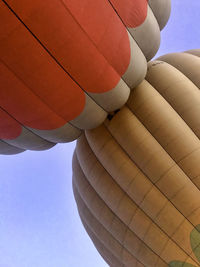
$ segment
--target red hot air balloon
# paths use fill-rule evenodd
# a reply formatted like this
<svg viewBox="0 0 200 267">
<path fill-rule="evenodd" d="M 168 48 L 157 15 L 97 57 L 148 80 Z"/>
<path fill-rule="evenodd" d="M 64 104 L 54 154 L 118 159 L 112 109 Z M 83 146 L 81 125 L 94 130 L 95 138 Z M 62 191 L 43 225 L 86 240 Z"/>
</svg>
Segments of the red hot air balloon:
<svg viewBox="0 0 200 267">
<path fill-rule="evenodd" d="M 36 150 L 48 149 L 56 143 L 72 141 L 80 136 L 82 129 L 94 128 L 104 121 L 108 113 L 116 110 L 124 105 L 130 95 L 130 90 L 142 81 L 146 73 L 146 61 L 154 56 L 159 46 L 160 40 L 160 30 L 167 22 L 170 12 L 170 0 L 156 0 L 152 1 L 142 0 L 72 0 L 49 0 L 45 1 L 37 0 L 3 0 L 0 4 L 0 15 L 1 25 L 5 25 L 0 30 L 0 80 L 1 84 L 0 97 L 0 153 L 5 154 L 18 153 L 27 149 Z"/>
</svg>

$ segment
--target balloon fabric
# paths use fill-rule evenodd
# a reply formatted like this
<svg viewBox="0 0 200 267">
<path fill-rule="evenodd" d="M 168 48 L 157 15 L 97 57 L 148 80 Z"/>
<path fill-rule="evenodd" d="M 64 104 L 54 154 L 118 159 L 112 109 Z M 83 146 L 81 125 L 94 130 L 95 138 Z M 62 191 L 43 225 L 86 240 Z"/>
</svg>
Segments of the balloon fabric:
<svg viewBox="0 0 200 267">
<path fill-rule="evenodd" d="M 132 91 L 127 104 L 111 117 L 105 121 L 103 125 L 93 130 L 88 130 L 78 139 L 73 161 L 73 187 L 79 213 L 84 226 L 97 249 L 108 264 L 113 267 L 154 266 L 162 267 L 166 266 L 173 267 L 185 266 L 190 267 L 200 266 L 200 166 L 199 162 L 200 152 L 200 50 L 196 49 L 183 53 L 168 54 L 149 63 L 146 79 Z"/>
<path fill-rule="evenodd" d="M 57 143 L 68 142 L 74 140 L 80 136 L 83 129 L 95 128 L 105 120 L 108 114 L 122 107 L 128 99 L 131 90 L 143 80 L 146 74 L 147 63 L 157 52 L 160 42 L 160 31 L 167 22 L 170 14 L 170 0 L 126 0 L 122 1 L 118 0 L 48 0 L 44 1 L 38 0 L 3 0 L 0 4 L 0 12 L 1 24 L 5 26 L 0 28 L 0 80 L 1 84 L 0 97 L 0 154 L 13 154 L 22 152 L 26 150 L 40 150 L 49 149 Z"/>
</svg>

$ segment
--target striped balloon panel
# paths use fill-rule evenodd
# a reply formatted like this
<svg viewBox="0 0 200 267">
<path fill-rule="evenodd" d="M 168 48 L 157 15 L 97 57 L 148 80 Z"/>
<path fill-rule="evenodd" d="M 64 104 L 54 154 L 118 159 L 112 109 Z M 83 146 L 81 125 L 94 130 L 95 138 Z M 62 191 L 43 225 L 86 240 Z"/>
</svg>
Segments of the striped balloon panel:
<svg viewBox="0 0 200 267">
<path fill-rule="evenodd" d="M 22 149 L 30 149 L 39 150 L 52 147 L 55 143 L 72 141 L 80 136 L 81 130 L 95 128 L 104 121 L 108 113 L 121 108 L 127 100 L 131 90 L 143 80 L 146 73 L 146 59 L 149 60 L 156 52 L 159 45 L 160 31 L 154 13 L 146 0 L 124 1 L 93 0 L 73 1 L 65 0 L 61 1 L 55 0 L 40 1 L 22 0 L 17 1 L 9 0 L 3 0 L 0 4 L 0 12 L 1 24 L 5 26 L 0 29 L 0 56 L 1 80 L 2 88 L 0 92 L 0 108 L 7 113 L 2 121 L 1 140 Z M 23 143 L 24 138 L 31 141 Z"/>
<path fill-rule="evenodd" d="M 116 266 L 162 266 L 176 267 L 180 266 L 195 267 L 200 266 L 200 126 L 200 93 L 196 78 L 198 57 L 188 53 L 166 55 L 148 64 L 148 72 L 145 80 L 131 92 L 128 102 L 123 108 L 105 121 L 103 125 L 93 130 L 88 130 L 78 139 L 73 161 L 73 181 L 74 193 L 81 219 L 88 233 L 98 250 L 109 265 L 113 257 L 116 261 Z"/>
</svg>

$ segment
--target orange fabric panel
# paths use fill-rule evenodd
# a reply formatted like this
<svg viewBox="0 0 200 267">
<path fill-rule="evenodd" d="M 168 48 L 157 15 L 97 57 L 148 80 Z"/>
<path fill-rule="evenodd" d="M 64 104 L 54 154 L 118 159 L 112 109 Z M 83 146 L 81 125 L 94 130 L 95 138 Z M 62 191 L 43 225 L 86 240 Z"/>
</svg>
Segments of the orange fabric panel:
<svg viewBox="0 0 200 267">
<path fill-rule="evenodd" d="M 6 70 L 0 81 L 8 84 L 3 88 L 1 93 L 7 90 L 6 96 L 8 99 L 8 91 L 12 90 L 12 96 L 13 102 L 8 104 L 12 107 L 13 113 L 21 112 L 20 121 L 28 122 L 27 126 L 39 129 L 51 129 L 62 125 L 66 122 L 71 120 L 78 116 L 82 111 L 85 105 L 85 96 L 83 91 L 78 86 L 62 69 L 45 50 L 40 44 L 28 31 L 25 27 L 8 8 L 2 1 L 0 4 L 0 16 L 1 24 L 6 26 L 0 28 L 0 59 L 19 80 L 21 80 L 21 84 L 16 85 L 13 83 L 8 86 L 11 81 L 6 81 Z M 24 92 L 21 96 L 20 103 L 24 101 L 24 105 L 29 105 L 33 108 L 28 117 L 25 111 L 15 109 L 15 98 L 19 96 L 20 86 L 22 86 Z M 26 99 L 26 92 L 28 88 L 42 101 L 54 111 L 58 116 L 47 110 L 47 108 L 41 108 L 41 104 L 38 106 L 33 98 Z M 42 120 L 35 120 L 35 113 L 40 113 Z M 47 113 L 52 115 L 54 119 L 50 119 L 49 114 L 46 119 L 45 117 Z M 45 120 L 53 121 L 53 123 L 46 121 Z M 58 118 L 59 115 L 63 119 Z"/>
<path fill-rule="evenodd" d="M 20 1 L 7 0 L 8 3 L 11 7 L 44 45 L 54 56 L 65 69 L 78 83 L 85 91 L 96 93 L 101 93 L 109 91 L 115 87 L 128 67 L 130 60 L 130 44 L 127 31 L 123 24 L 108 1 L 96 0 L 69 1 L 67 0 L 63 1 L 51 0 L 44 1 L 38 0 L 18 0 Z"/>
<path fill-rule="evenodd" d="M 35 95 L 4 65 L 0 63 L 0 71 L 1 75 L 0 80 L 1 80 L 0 101 L 0 106 L 10 114 L 18 121 L 23 125 L 34 128 L 42 130 L 47 130 L 54 129 L 63 125 L 67 122 L 58 116 L 47 106 L 42 102 L 40 98 Z M 15 129 L 13 133 L 6 126 L 5 130 L 9 136 L 16 136 L 19 131 Z"/>
<path fill-rule="evenodd" d="M 121 77 L 125 73 L 128 67 L 130 60 L 130 44 L 126 28 L 124 26 L 115 11 L 110 4 L 109 1 L 95 0 L 72 0 L 63 0 L 63 1 L 74 17 L 98 49 L 106 59 L 118 73 Z"/>
<path fill-rule="evenodd" d="M 20 135 L 22 130 L 22 128 L 20 124 L 6 113 L 4 110 L 0 109 L 0 139 L 14 139 Z"/>
<path fill-rule="evenodd" d="M 109 0 L 113 5 L 116 10 L 126 26 L 130 28 L 134 28 L 140 26 L 145 20 L 147 16 L 148 1 L 146 0 L 122 0 L 124 1 L 118 0 Z"/>
</svg>

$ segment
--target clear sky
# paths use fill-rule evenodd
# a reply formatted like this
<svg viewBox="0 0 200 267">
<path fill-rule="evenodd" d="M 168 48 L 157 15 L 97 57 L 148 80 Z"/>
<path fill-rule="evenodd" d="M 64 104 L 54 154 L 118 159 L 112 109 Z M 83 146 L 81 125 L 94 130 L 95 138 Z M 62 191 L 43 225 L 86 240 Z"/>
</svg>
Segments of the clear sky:
<svg viewBox="0 0 200 267">
<path fill-rule="evenodd" d="M 14 156 L 0 156 L 0 267 L 106 267 L 107 265 L 98 254 L 83 228 L 80 222 L 73 197 L 71 185 L 71 160 L 75 143 L 59 145 L 50 150 L 42 152 L 27 152 Z M 161 55 L 168 52 L 182 51 L 194 48 L 200 48 L 200 0 L 172 0 L 172 11 L 170 20 L 162 33 L 162 37 L 161 46 L 157 56 Z"/>
</svg>

